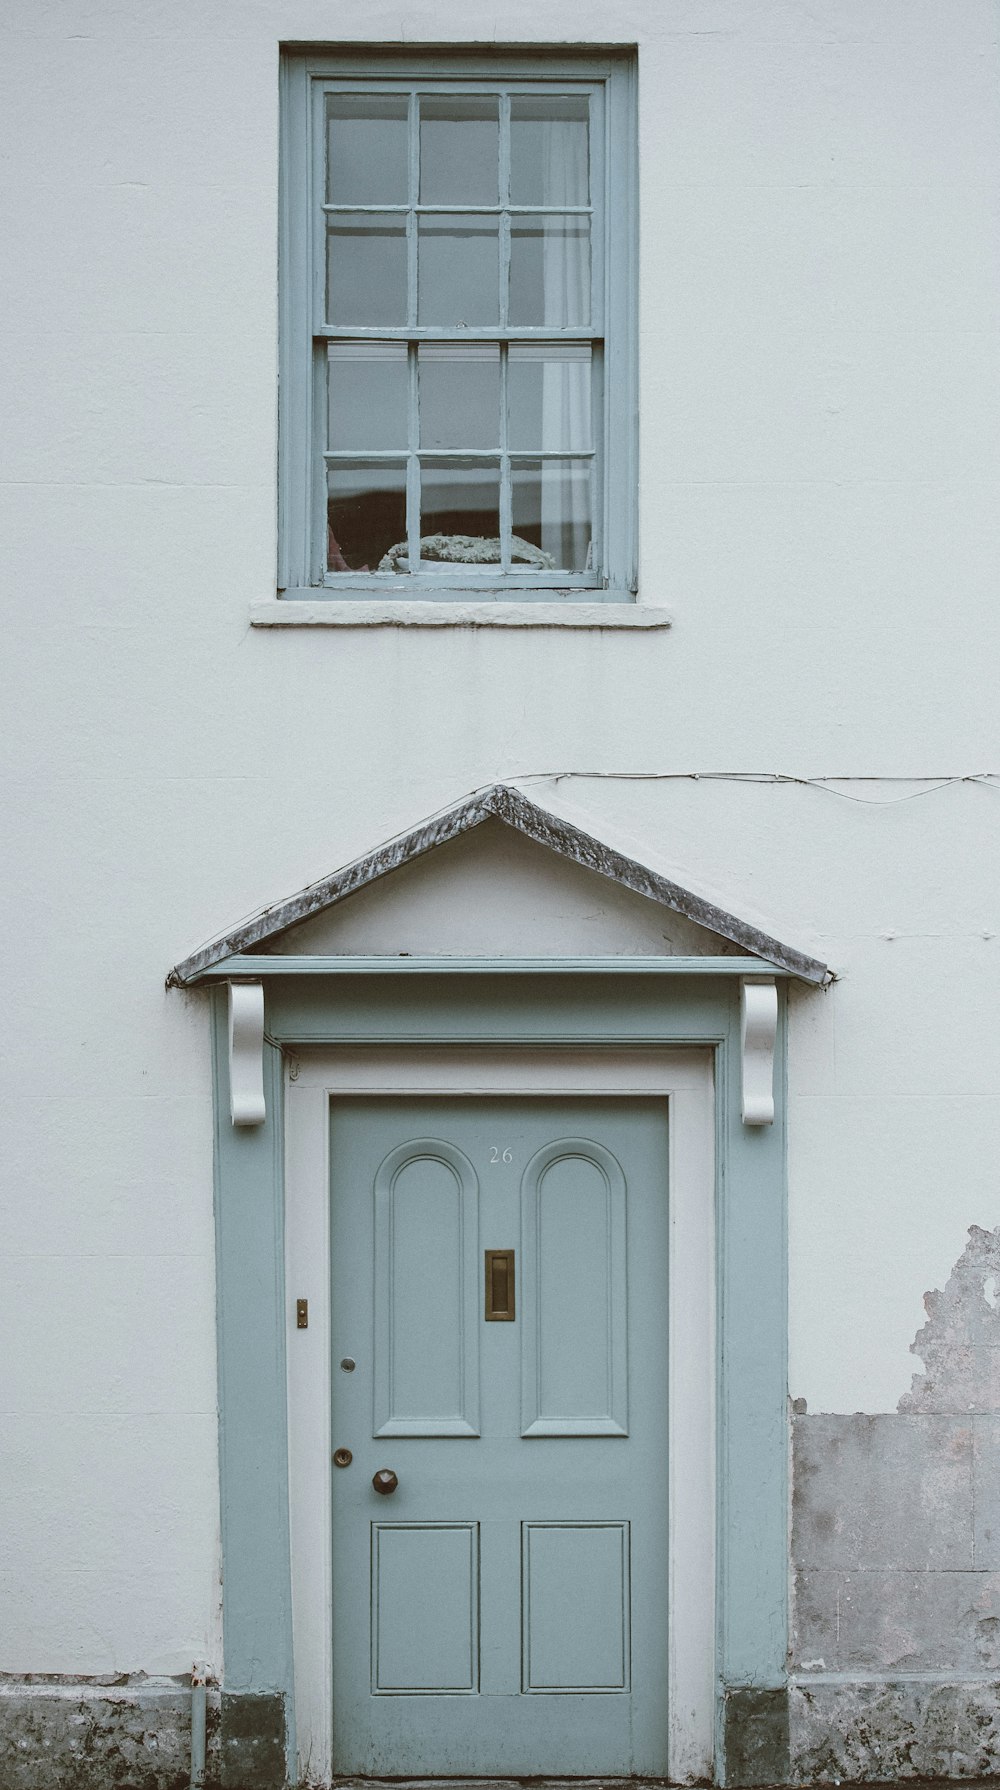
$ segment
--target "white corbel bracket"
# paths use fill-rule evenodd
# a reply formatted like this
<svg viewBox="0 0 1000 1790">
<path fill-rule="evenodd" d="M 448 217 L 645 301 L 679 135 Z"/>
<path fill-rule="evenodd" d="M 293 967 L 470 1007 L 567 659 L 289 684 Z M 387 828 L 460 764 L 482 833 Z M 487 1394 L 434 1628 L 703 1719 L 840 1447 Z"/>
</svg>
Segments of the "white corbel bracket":
<svg viewBox="0 0 1000 1790">
<path fill-rule="evenodd" d="M 775 1113 L 774 1092 L 774 1060 L 778 1010 L 775 980 L 754 978 L 741 980 L 742 1119 L 745 1126 L 761 1126 L 773 1123 Z"/>
<path fill-rule="evenodd" d="M 255 1126 L 263 1123 L 266 1115 L 263 1080 L 264 996 L 262 982 L 228 982 L 230 1104 L 233 1127 Z"/>
</svg>

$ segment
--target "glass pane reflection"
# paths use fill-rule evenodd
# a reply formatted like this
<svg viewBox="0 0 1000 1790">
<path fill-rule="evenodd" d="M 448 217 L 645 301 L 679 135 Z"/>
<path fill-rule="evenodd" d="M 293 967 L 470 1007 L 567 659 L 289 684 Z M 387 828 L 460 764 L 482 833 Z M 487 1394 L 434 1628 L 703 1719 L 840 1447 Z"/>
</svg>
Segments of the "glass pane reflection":
<svg viewBox="0 0 1000 1790">
<path fill-rule="evenodd" d="M 378 571 L 383 556 L 406 537 L 406 462 L 395 463 L 376 463 L 342 462 L 328 466 L 328 570 L 333 573 Z"/>
<path fill-rule="evenodd" d="M 588 218 L 571 217 L 515 216 L 511 217 L 511 246 L 509 304 L 509 323 L 516 326 L 576 327 L 590 322 L 590 227 Z"/>
<path fill-rule="evenodd" d="M 589 461 L 534 460 L 517 463 L 512 468 L 512 516 L 514 533 L 529 541 L 550 556 L 554 569 L 570 572 L 581 572 L 591 568 L 591 470 Z"/>
<path fill-rule="evenodd" d="M 449 96 L 423 96 L 420 100 L 420 201 L 425 204 L 462 205 L 494 205 L 498 204 L 499 131 L 497 97 Z"/>
<path fill-rule="evenodd" d="M 408 383 L 406 343 L 337 342 L 328 345 L 328 446 L 332 449 L 405 449 L 407 444 Z"/>
<path fill-rule="evenodd" d="M 493 344 L 446 345 L 422 344 L 419 350 L 420 443 L 423 448 L 458 449 L 498 449 L 500 441 L 500 348 Z"/>
<path fill-rule="evenodd" d="M 577 206 L 589 204 L 589 99 L 586 94 L 561 96 L 513 95 L 511 101 L 510 146 L 511 203 L 519 205 Z"/>
<path fill-rule="evenodd" d="M 401 217 L 351 214 L 334 220 L 328 232 L 327 277 L 327 310 L 330 323 L 369 326 L 406 324 L 407 318 L 407 260 L 405 223 Z"/>
<path fill-rule="evenodd" d="M 508 373 L 508 439 L 511 450 L 588 450 L 591 445 L 591 351 L 589 345 L 541 345 L 512 343 L 509 350 Z"/>
<path fill-rule="evenodd" d="M 405 95 L 338 94 L 327 99 L 327 201 L 332 204 L 355 205 L 404 205 L 408 200 L 407 99 Z"/>
<path fill-rule="evenodd" d="M 420 530 L 422 541 L 436 536 L 432 556 L 443 563 L 468 564 L 476 556 L 475 563 L 481 565 L 499 564 L 499 462 L 484 459 L 450 464 L 432 461 L 424 461 L 421 468 L 421 511 Z"/>
<path fill-rule="evenodd" d="M 481 326 L 497 325 L 499 316 L 499 273 L 498 228 L 496 218 L 454 215 L 449 217 L 420 216 L 418 228 L 418 320 L 421 324 Z"/>
</svg>

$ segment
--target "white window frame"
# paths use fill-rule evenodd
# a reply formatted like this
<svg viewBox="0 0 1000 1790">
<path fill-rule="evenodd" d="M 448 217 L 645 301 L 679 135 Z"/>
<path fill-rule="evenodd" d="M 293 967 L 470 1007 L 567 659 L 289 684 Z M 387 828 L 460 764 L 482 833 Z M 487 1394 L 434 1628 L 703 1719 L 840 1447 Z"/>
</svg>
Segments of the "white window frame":
<svg viewBox="0 0 1000 1790">
<path fill-rule="evenodd" d="M 283 599 L 429 601 L 513 603 L 634 602 L 637 588 L 637 419 L 635 353 L 636 244 L 635 63 L 631 52 L 584 54 L 561 50 L 532 53 L 417 52 L 405 55 L 368 47 L 332 50 L 287 50 L 282 62 L 278 596 Z M 564 333 L 598 342 L 604 363 L 594 418 L 595 481 L 594 566 L 583 573 L 547 572 L 524 568 L 478 575 L 474 567 L 434 574 L 329 573 L 326 569 L 326 488 L 323 427 L 326 343 L 331 333 L 318 316 L 316 258 L 323 216 L 323 102 L 330 87 L 382 84 L 417 80 L 429 92 L 508 82 L 557 93 L 579 86 L 595 94 L 592 124 L 595 226 L 593 248 L 595 314 L 588 330 Z M 459 327 L 410 331 L 411 339 L 496 340 L 497 331 L 467 331 Z M 518 339 L 546 341 L 550 332 L 523 330 Z"/>
</svg>

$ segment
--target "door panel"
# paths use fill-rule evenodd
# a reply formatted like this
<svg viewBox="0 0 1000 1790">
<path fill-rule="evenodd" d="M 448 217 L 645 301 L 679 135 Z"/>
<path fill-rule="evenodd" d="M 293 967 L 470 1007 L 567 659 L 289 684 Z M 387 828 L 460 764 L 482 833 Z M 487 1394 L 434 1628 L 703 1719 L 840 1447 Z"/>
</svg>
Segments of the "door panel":
<svg viewBox="0 0 1000 1790">
<path fill-rule="evenodd" d="M 374 1278 L 375 1320 L 374 1394 L 375 1398 L 374 1434 L 383 1436 L 474 1435 L 478 1433 L 479 1371 L 478 1346 L 478 1183 L 469 1158 L 443 1140 L 419 1138 L 390 1153 L 379 1169 L 375 1184 Z"/>
<path fill-rule="evenodd" d="M 478 1691 L 478 1525 L 428 1525 L 375 1523 L 372 1527 L 372 1688 L 374 1693 Z"/>
<path fill-rule="evenodd" d="M 336 1099 L 331 1106 L 333 1447 L 352 1451 L 351 1465 L 333 1472 L 334 1666 L 334 1766 L 337 1773 L 373 1775 L 663 1775 L 666 1769 L 667 1475 L 667 1134 L 665 1101 L 593 1097 Z M 515 1321 L 486 1321 L 485 1250 L 514 1251 Z M 383 1467 L 396 1472 L 399 1488 L 386 1497 L 373 1490 L 372 1474 Z"/>
<path fill-rule="evenodd" d="M 618 1160 L 590 1139 L 564 1138 L 546 1147 L 528 1166 L 522 1185 L 523 1289 L 522 1368 L 522 1435 L 623 1435 L 627 1433 L 626 1183 Z"/>
<path fill-rule="evenodd" d="M 630 1619 L 628 1524 L 523 1524 L 523 1687 L 525 1691 L 627 1691 L 628 1684 Z"/>
</svg>

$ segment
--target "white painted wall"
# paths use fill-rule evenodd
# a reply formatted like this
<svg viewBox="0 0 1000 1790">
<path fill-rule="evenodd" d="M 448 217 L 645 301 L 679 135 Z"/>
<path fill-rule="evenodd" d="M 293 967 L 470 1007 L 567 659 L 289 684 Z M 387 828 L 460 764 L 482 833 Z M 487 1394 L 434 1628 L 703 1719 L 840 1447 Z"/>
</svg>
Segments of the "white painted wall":
<svg viewBox="0 0 1000 1790">
<path fill-rule="evenodd" d="M 200 998 L 162 992 L 168 966 L 211 934 L 472 788 L 502 775 L 564 771 L 773 771 L 891 779 L 999 767 L 995 694 L 1000 438 L 1000 57 L 993 0 L 504 0 L 377 0 L 114 4 L 114 0 L 9 0 L 3 23 L 4 248 L 2 557 L 5 601 L 5 829 L 16 851 L 5 899 L 5 1292 L 0 1307 L 5 1506 L 0 1522 L 5 1671 L 177 1670 L 218 1653 L 210 1127 L 207 1023 Z M 249 603 L 274 594 L 277 44 L 332 34 L 363 40 L 638 41 L 641 72 L 642 598 L 674 610 L 674 630 L 654 635 L 251 631 Z M 844 972 L 832 994 L 796 996 L 791 1051 L 792 1391 L 815 1409 L 891 1409 L 908 1383 L 922 1291 L 943 1281 L 971 1223 L 995 1219 L 1000 1060 L 996 991 L 997 788 L 959 783 L 913 800 L 901 784 L 844 784 L 844 793 L 728 782 L 576 782 L 540 787 L 746 908 Z"/>
</svg>

